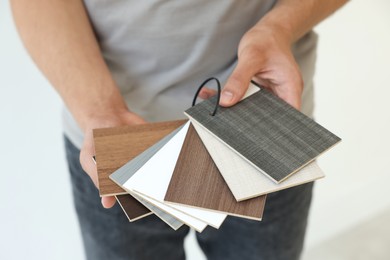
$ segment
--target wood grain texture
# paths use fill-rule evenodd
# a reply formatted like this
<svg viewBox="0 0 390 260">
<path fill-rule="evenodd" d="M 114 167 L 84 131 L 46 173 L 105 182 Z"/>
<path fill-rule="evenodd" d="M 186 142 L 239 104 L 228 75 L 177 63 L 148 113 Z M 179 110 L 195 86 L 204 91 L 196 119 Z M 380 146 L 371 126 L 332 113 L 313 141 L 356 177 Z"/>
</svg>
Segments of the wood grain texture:
<svg viewBox="0 0 390 260">
<path fill-rule="evenodd" d="M 99 129 L 94 129 L 93 133 L 94 135 L 95 153 L 97 164 L 99 187 L 99 192 L 101 196 L 126 194 L 126 192 L 109 178 L 109 175 L 141 153 L 167 135 L 186 122 L 186 120 L 180 120 L 176 121 L 171 121 L 119 127 Z"/>
<path fill-rule="evenodd" d="M 144 199 L 177 218 L 194 229 L 200 232 L 202 230 L 208 225 L 218 228 L 222 223 L 226 217 L 226 215 L 219 212 L 210 212 L 212 211 L 181 205 L 168 205 L 163 201 L 176 164 L 188 130 L 189 123 L 186 123 L 169 142 L 168 142 L 133 175 L 123 186 L 127 190 L 134 192 L 144 196 Z"/>
<path fill-rule="evenodd" d="M 131 178 L 134 174 L 170 140 L 182 127 L 180 127 L 164 137 L 159 141 L 155 144 L 150 147 L 110 175 L 110 179 L 120 186 L 123 186 L 129 178 Z M 173 216 L 157 207 L 136 193 L 126 190 L 130 194 L 167 224 L 175 230 L 179 229 L 184 223 Z"/>
<path fill-rule="evenodd" d="M 130 178 L 134 175 L 137 170 L 144 164 L 167 142 L 183 127 L 179 127 L 156 143 L 150 147 L 110 175 L 110 179 L 112 179 L 117 185 L 122 186 Z M 127 192 L 147 208 L 162 220 L 175 230 L 181 227 L 184 223 L 179 220 L 166 212 L 165 212 L 149 202 L 139 195 L 126 189 Z M 125 195 L 118 195 L 121 196 L 127 196 Z M 129 206 L 128 209 L 132 209 Z"/>
<path fill-rule="evenodd" d="M 152 214 L 152 212 L 143 205 L 135 200 L 129 195 L 118 195 L 116 196 L 115 196 L 117 201 L 121 207 L 129 221 L 132 222 Z"/>
<path fill-rule="evenodd" d="M 135 200 L 134 199 L 134 198 L 129 195 L 117 195 L 115 197 L 123 212 L 130 222 L 133 222 L 137 220 L 152 214 L 152 213 L 146 206 L 145 208 L 145 204 L 143 205 Z M 93 161 L 96 166 L 96 158 L 97 157 L 93 156 Z"/>
<path fill-rule="evenodd" d="M 132 222 L 147 216 L 153 214 L 153 213 L 172 228 L 176 230 L 182 226 L 184 223 L 150 203 L 142 197 L 137 194 L 127 191 L 130 195 L 117 195 L 115 196 L 118 203 L 121 207 L 129 221 Z M 96 165 L 96 161 L 94 157 L 94 161 Z"/>
<path fill-rule="evenodd" d="M 177 163 L 165 197 L 166 202 L 175 203 L 222 212 L 231 215 L 252 219 L 261 220 L 264 208 L 266 196 L 262 196 L 241 202 L 237 202 L 206 149 L 193 126 L 191 125 L 188 131 Z"/>
<path fill-rule="evenodd" d="M 281 183 L 277 184 L 272 181 L 240 156 L 216 138 L 204 128 L 196 122 L 192 122 L 194 127 L 213 160 L 237 201 L 241 201 L 262 195 L 310 182 L 318 179 L 324 177 L 324 174 L 315 161 L 309 164 Z"/>
<path fill-rule="evenodd" d="M 150 159 L 174 136 L 178 133 L 182 127 L 180 127 L 164 137 L 159 141 L 131 160 L 117 170 L 108 177 L 120 186 L 123 186 L 142 166 Z"/>
<path fill-rule="evenodd" d="M 220 107 L 215 117 L 208 115 L 215 105 L 216 97 L 204 101 L 185 111 L 188 116 L 202 125 L 223 142 L 255 167 L 265 173 L 269 178 L 278 183 L 284 180 L 340 141 L 338 137 L 276 96 L 265 90 L 261 90 L 246 98 L 234 106 L 229 108 Z"/>
</svg>

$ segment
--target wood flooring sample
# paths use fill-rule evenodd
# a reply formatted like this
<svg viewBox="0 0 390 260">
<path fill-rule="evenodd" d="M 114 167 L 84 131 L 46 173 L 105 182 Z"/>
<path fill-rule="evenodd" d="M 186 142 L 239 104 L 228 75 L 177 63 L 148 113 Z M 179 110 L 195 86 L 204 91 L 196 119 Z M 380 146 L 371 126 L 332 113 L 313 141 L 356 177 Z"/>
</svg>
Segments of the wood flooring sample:
<svg viewBox="0 0 390 260">
<path fill-rule="evenodd" d="M 200 125 L 196 122 L 192 122 L 194 127 L 213 160 L 237 201 L 241 201 L 295 186 L 316 180 L 324 177 L 324 174 L 315 161 L 304 167 L 284 181 L 278 184 L 271 180 L 236 153 L 216 138 Z"/>
<path fill-rule="evenodd" d="M 212 212 L 208 210 L 201 209 L 180 205 L 169 205 L 164 202 L 164 198 L 174 171 L 175 167 L 189 127 L 189 123 L 186 123 L 177 133 L 174 137 L 170 140 L 132 176 L 122 187 L 127 190 L 144 196 L 144 199 L 170 214 L 200 232 L 208 225 L 218 228 L 222 223 L 226 217 L 226 215 L 219 212 Z"/>
<path fill-rule="evenodd" d="M 134 158 L 123 166 L 110 175 L 110 179 L 120 186 L 123 186 L 127 180 L 133 176 L 150 158 L 154 156 L 156 152 L 164 146 L 181 128 L 180 127 L 164 137 L 159 141 Z M 127 190 L 128 193 L 136 199 L 157 216 L 175 230 L 176 230 L 184 224 L 176 218 L 169 214 L 163 211 L 143 198 L 139 195 L 131 191 Z M 121 196 L 126 196 L 124 195 L 118 195 Z"/>
<path fill-rule="evenodd" d="M 121 207 L 130 222 L 132 222 L 152 214 L 152 212 L 143 205 L 133 198 L 132 196 L 128 195 L 119 195 L 115 196 L 117 201 Z"/>
<path fill-rule="evenodd" d="M 262 196 L 241 202 L 237 202 L 206 149 L 193 126 L 191 124 L 189 128 L 171 180 L 165 197 L 165 201 L 180 204 L 222 212 L 231 215 L 257 220 L 261 220 L 265 204 L 266 196 Z"/>
<path fill-rule="evenodd" d="M 186 110 L 186 115 L 201 124 L 216 137 L 254 166 L 265 173 L 271 179 L 278 184 L 300 169 L 340 141 L 341 139 L 311 119 L 266 90 L 262 89 L 239 102 L 235 106 L 227 108 L 221 106 L 214 117 L 209 114 L 215 108 L 216 97 L 204 101 Z"/>
<path fill-rule="evenodd" d="M 109 178 L 109 175 L 141 153 L 177 128 L 184 124 L 187 120 L 179 120 L 175 121 L 171 121 L 119 127 L 112 128 L 94 129 L 93 131 L 98 175 L 99 187 L 99 192 L 101 196 L 126 194 L 126 192 Z"/>
<path fill-rule="evenodd" d="M 112 180 L 117 184 L 122 187 L 142 166 L 146 163 L 165 145 L 179 132 L 182 127 L 180 127 L 164 137 L 159 141 L 131 160 L 117 170 L 108 177 Z"/>
</svg>

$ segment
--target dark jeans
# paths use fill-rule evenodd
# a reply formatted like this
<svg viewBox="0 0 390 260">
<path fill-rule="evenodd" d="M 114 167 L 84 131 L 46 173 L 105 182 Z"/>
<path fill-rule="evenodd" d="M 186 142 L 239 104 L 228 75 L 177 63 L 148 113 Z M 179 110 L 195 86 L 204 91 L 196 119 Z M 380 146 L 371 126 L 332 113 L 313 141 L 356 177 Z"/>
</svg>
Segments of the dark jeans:
<svg viewBox="0 0 390 260">
<path fill-rule="evenodd" d="M 188 226 L 184 226 L 175 231 L 154 215 L 149 216 L 130 224 L 118 204 L 110 209 L 104 209 L 101 205 L 98 192 L 87 174 L 83 171 L 79 162 L 79 150 L 65 137 L 66 152 L 71 178 L 75 205 L 82 234 L 87 259 L 95 260 L 140 259 L 165 259 L 170 260 L 185 259 L 185 254 L 183 246 L 183 241 L 189 230 Z M 219 259 L 223 260 L 238 259 L 291 260 L 298 259 L 302 250 L 308 215 L 312 194 L 312 183 L 269 194 L 268 196 L 262 222 L 232 217 L 228 217 L 218 231 L 208 226 L 201 234 L 196 234 L 199 245 L 208 259 Z"/>
</svg>

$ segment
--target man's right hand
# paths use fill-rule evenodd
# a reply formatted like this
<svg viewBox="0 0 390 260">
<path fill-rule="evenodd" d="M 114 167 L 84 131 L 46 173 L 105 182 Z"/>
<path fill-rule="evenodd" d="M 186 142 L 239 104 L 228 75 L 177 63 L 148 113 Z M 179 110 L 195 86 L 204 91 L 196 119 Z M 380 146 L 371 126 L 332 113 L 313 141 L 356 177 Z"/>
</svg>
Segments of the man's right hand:
<svg viewBox="0 0 390 260">
<path fill-rule="evenodd" d="M 34 1 L 22 0 L 11 0 L 11 6 L 16 24 L 23 42 L 34 61 L 60 95 L 69 110 L 84 133 L 84 142 L 80 156 L 80 161 L 83 168 L 97 186 L 97 170 L 92 160 L 94 154 L 93 137 L 92 130 L 96 128 L 110 127 L 144 123 L 143 119 L 128 111 L 126 104 L 104 59 L 85 7 L 82 0 L 64 1 L 39 0 Z M 115 203 L 114 197 L 102 197 L 102 205 L 107 208 L 112 207 Z"/>
<path fill-rule="evenodd" d="M 98 188 L 98 182 L 97 169 L 95 164 L 92 159 L 95 154 L 93 136 L 93 129 L 99 128 L 112 127 L 127 125 L 142 124 L 147 122 L 137 115 L 128 111 L 119 112 L 113 113 L 102 114 L 92 117 L 86 121 L 84 127 L 84 140 L 80 155 L 80 162 L 83 169 L 89 176 L 95 185 Z M 115 205 L 116 200 L 114 196 L 104 196 L 101 200 L 103 207 L 110 208 Z"/>
</svg>

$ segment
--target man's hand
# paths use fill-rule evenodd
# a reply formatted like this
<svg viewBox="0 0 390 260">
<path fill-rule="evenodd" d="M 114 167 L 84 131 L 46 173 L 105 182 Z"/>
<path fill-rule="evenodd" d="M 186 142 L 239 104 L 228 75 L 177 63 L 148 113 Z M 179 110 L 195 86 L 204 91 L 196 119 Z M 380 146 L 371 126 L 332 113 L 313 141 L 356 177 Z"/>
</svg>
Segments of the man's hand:
<svg viewBox="0 0 390 260">
<path fill-rule="evenodd" d="M 344 4 L 348 0 L 329 0 L 325 1 L 307 0 L 278 0 L 273 8 L 250 30 L 244 35 L 240 42 L 238 49 L 238 64 L 227 82 L 222 93 L 220 105 L 225 106 L 231 106 L 237 103 L 244 95 L 249 85 L 251 79 L 268 89 L 294 107 L 299 110 L 301 103 L 301 96 L 303 89 L 303 81 L 297 64 L 290 49 L 292 44 L 309 31 L 319 22 L 327 17 Z M 200 93 L 200 97 L 205 99 L 215 94 L 215 90 L 205 89 Z"/>
<path fill-rule="evenodd" d="M 11 4 L 15 21 L 23 41 L 29 52 L 38 66 L 58 92 L 80 127 L 84 131 L 85 138 L 80 157 L 81 165 L 97 186 L 97 171 L 92 159 L 94 153 L 92 129 L 97 128 L 143 123 L 144 120 L 128 111 L 127 106 L 104 60 L 82 0 L 53 1 L 47 0 L 37 0 L 33 1 L 23 0 L 12 0 Z M 112 197 L 102 197 L 102 203 L 104 207 L 112 207 L 116 200 Z"/>
<path fill-rule="evenodd" d="M 301 96 L 303 89 L 303 82 L 299 68 L 292 54 L 289 41 L 275 31 L 268 29 L 258 29 L 254 28 L 246 33 L 241 40 L 238 49 L 238 62 L 235 69 L 229 78 L 222 92 L 220 105 L 229 107 L 237 103 L 244 95 L 252 79 L 278 96 L 297 109 L 301 107 Z M 207 98 L 215 94 L 215 91 L 206 88 L 200 93 L 200 97 Z"/>
<path fill-rule="evenodd" d="M 277 32 L 269 29 L 252 29 L 244 35 L 239 45 L 238 52 L 238 62 L 237 66 L 228 80 L 223 90 L 220 102 L 222 106 L 231 106 L 238 102 L 244 95 L 252 79 L 278 96 L 297 109 L 301 107 L 301 96 L 303 89 L 303 82 L 299 68 L 292 54 L 289 41 Z"/>
<path fill-rule="evenodd" d="M 93 134 L 92 130 L 98 128 L 111 127 L 127 125 L 139 124 L 146 123 L 143 119 L 137 115 L 128 111 L 124 111 L 119 113 L 114 113 L 100 114 L 91 118 L 90 120 L 86 121 L 84 132 L 84 140 L 80 155 L 80 162 L 82 167 L 85 172 L 89 175 L 96 187 L 98 187 L 97 169 L 92 159 L 95 154 L 93 138 Z M 103 207 L 107 208 L 111 208 L 116 202 L 115 197 L 111 196 L 104 196 L 101 200 Z"/>
</svg>

